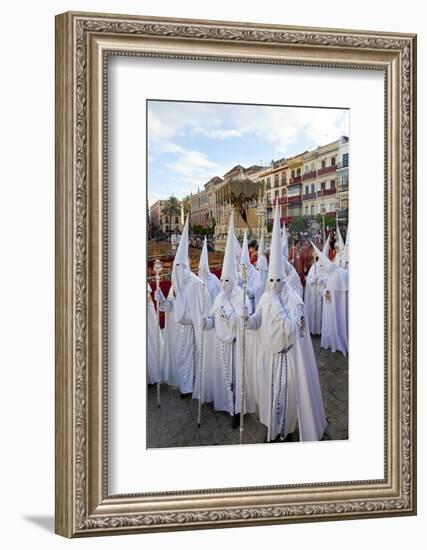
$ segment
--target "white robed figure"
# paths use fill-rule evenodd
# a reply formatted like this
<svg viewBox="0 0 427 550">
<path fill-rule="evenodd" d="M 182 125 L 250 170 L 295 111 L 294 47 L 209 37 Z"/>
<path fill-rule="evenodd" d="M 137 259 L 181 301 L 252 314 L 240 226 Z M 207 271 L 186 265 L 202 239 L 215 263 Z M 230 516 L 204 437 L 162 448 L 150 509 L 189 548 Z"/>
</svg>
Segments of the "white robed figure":
<svg viewBox="0 0 427 550">
<path fill-rule="evenodd" d="M 258 353 L 258 393 L 260 421 L 267 426 L 267 441 L 273 441 L 278 435 L 283 440 L 299 426 L 300 441 L 320 440 L 326 428 L 326 420 L 318 373 L 310 336 L 305 330 L 303 302 L 296 292 L 286 283 L 283 252 L 281 247 L 279 210 L 276 206 L 270 255 L 267 289 L 259 303 L 256 311 L 251 317 L 243 308 L 243 316 L 247 321 L 248 330 L 259 330 L 262 353 Z"/>
<path fill-rule="evenodd" d="M 345 263 L 344 257 L 345 249 L 345 244 L 337 221 L 336 227 L 336 231 L 337 237 L 335 244 L 336 255 L 335 256 L 333 260 L 333 263 L 339 267 L 345 267 L 344 263 Z"/>
<path fill-rule="evenodd" d="M 188 231 L 189 217 L 187 217 L 173 265 L 172 274 L 172 285 L 166 299 L 161 291 L 156 292 L 156 299 L 160 304 L 160 309 L 166 312 L 164 335 L 164 345 L 161 364 L 162 378 L 170 384 L 178 386 L 182 396 L 189 396 L 193 393 L 194 383 L 199 375 L 199 357 L 201 346 L 202 320 L 205 314 L 203 308 L 204 304 L 207 312 L 212 307 L 209 292 L 202 284 L 201 279 L 191 272 L 188 254 Z M 213 340 L 206 338 L 203 362 L 213 360 L 211 344 Z M 197 392 L 193 397 L 199 399 Z"/>
<path fill-rule="evenodd" d="M 289 260 L 289 239 L 288 234 L 285 223 L 283 220 L 282 231 L 282 249 L 283 253 L 284 261 L 285 272 L 287 277 L 287 282 L 298 294 L 302 299 L 303 295 L 303 287 L 299 276 L 295 268 Z"/>
<path fill-rule="evenodd" d="M 348 225 L 347 228 L 346 239 L 345 243 L 344 248 L 342 263 L 341 267 L 342 267 L 348 270 L 349 268 L 349 263 L 350 257 L 349 259 L 350 253 L 349 249 L 350 247 L 350 225 Z"/>
<path fill-rule="evenodd" d="M 220 288 L 220 283 L 217 276 L 210 272 L 208 256 L 207 244 L 207 240 L 206 236 L 205 236 L 201 254 L 199 262 L 198 271 L 198 275 L 201 280 L 204 275 L 206 287 L 210 295 L 212 304 L 214 302 L 215 298 L 219 292 Z"/>
<path fill-rule="evenodd" d="M 307 322 L 311 334 L 317 335 L 321 334 L 322 315 L 323 305 L 323 295 L 327 280 L 327 273 L 314 248 L 313 252 L 315 260 L 310 269 L 307 276 L 304 296 L 304 300 Z M 327 257 L 329 252 L 330 242 L 330 234 L 326 241 L 323 249 L 323 253 Z"/>
<path fill-rule="evenodd" d="M 171 235 L 171 246 L 172 252 L 175 252 L 179 243 L 180 239 L 180 234 L 175 231 L 176 232 Z"/>
<path fill-rule="evenodd" d="M 154 384 L 158 382 L 157 361 L 157 331 L 159 330 L 160 359 L 161 358 L 163 347 L 163 334 L 157 326 L 157 316 L 154 304 L 151 295 L 152 289 L 149 283 L 147 281 L 147 335 L 148 339 L 147 344 L 147 384 Z"/>
<path fill-rule="evenodd" d="M 246 228 L 244 231 L 244 235 L 239 265 L 239 276 L 240 284 L 242 284 L 242 266 L 246 266 L 247 280 L 247 295 L 253 310 L 255 310 L 256 306 L 264 291 L 260 274 L 250 262 L 247 233 Z"/>
<path fill-rule="evenodd" d="M 209 316 L 204 319 L 204 329 L 215 335 L 214 342 L 214 350 L 215 362 L 210 364 L 212 370 L 206 374 L 211 382 L 209 393 L 215 410 L 224 411 L 232 416 L 232 427 L 236 429 L 239 425 L 241 408 L 240 397 L 240 382 L 241 335 L 242 325 L 240 315 L 243 304 L 243 290 L 238 284 L 238 275 L 234 244 L 234 232 L 233 213 L 231 213 L 226 246 L 220 282 L 221 289 L 216 298 Z M 245 413 L 251 413 L 256 411 L 256 381 L 254 364 L 255 352 L 255 343 L 246 339 L 245 391 Z"/>
<path fill-rule="evenodd" d="M 312 243 L 312 245 L 318 255 L 327 275 L 327 279 L 324 291 L 323 302 L 322 320 L 321 347 L 329 349 L 333 352 L 341 351 L 345 357 L 348 352 L 348 273 L 346 269 L 338 267 L 332 262 Z"/>
<path fill-rule="evenodd" d="M 256 270 L 260 273 L 261 281 L 261 285 L 263 292 L 265 289 L 267 280 L 268 272 L 268 263 L 267 259 L 265 255 L 265 248 L 264 231 L 262 231 L 258 249 L 258 255 L 256 265 Z"/>
</svg>

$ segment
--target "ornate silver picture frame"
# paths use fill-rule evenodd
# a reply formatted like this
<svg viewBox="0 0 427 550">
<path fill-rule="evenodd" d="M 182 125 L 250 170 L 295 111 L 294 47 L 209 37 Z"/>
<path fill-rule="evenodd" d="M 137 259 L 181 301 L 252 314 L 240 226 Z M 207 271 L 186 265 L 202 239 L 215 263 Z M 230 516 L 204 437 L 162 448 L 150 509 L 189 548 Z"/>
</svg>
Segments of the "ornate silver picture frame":
<svg viewBox="0 0 427 550">
<path fill-rule="evenodd" d="M 416 136 L 416 35 L 409 34 L 309 28 L 234 22 L 187 20 L 69 12 L 56 17 L 56 421 L 56 533 L 68 537 L 259 525 L 296 522 L 411 515 L 416 513 Z M 123 494 L 108 494 L 107 305 L 106 193 L 107 165 L 107 61 L 110 56 L 130 56 L 249 63 L 255 72 L 258 64 L 289 65 L 371 70 L 384 72 L 385 264 L 384 479 L 288 485 Z"/>
</svg>

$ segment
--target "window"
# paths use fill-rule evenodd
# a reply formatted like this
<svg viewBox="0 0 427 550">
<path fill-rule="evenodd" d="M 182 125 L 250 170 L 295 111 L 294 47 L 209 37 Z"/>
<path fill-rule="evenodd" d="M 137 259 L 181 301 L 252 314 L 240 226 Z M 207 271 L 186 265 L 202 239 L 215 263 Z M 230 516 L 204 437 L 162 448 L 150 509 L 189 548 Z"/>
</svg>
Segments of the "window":
<svg viewBox="0 0 427 550">
<path fill-rule="evenodd" d="M 309 186 L 305 186 L 305 194 L 308 194 L 309 192 Z"/>
<path fill-rule="evenodd" d="M 322 182 L 321 185 L 321 189 L 322 191 L 325 190 L 326 186 L 326 182 Z"/>
<path fill-rule="evenodd" d="M 175 223 L 178 224 L 179 223 L 178 218 L 176 215 L 175 219 Z"/>
<path fill-rule="evenodd" d="M 305 165 L 304 169 L 304 173 L 308 173 L 309 171 L 309 165 Z"/>
<path fill-rule="evenodd" d="M 335 189 L 336 188 L 336 184 L 335 180 L 331 180 L 330 183 L 330 187 L 331 189 Z"/>
<path fill-rule="evenodd" d="M 315 184 L 311 184 L 311 193 L 315 193 Z"/>
<path fill-rule="evenodd" d="M 301 174 L 301 168 L 298 168 L 297 171 L 297 176 L 300 176 Z"/>
<path fill-rule="evenodd" d="M 342 165 L 343 167 L 347 167 L 348 165 L 349 159 L 348 161 L 349 157 L 349 155 L 350 154 L 347 153 L 343 154 L 342 159 Z"/>
<path fill-rule="evenodd" d="M 307 206 L 305 206 L 305 215 L 308 215 L 309 213 L 309 207 Z"/>
<path fill-rule="evenodd" d="M 279 175 L 277 174 L 275 174 L 274 179 L 274 183 L 275 187 L 278 187 L 279 183 Z"/>
<path fill-rule="evenodd" d="M 315 205 L 311 205 L 311 215 L 313 216 L 315 213 Z"/>
<path fill-rule="evenodd" d="M 315 166 L 313 162 L 311 165 L 311 170 L 312 172 L 315 171 Z"/>
<path fill-rule="evenodd" d="M 321 167 L 323 170 L 326 166 L 326 160 L 322 160 L 321 163 Z"/>
<path fill-rule="evenodd" d="M 275 191 L 275 198 L 278 198 L 279 196 L 279 191 Z"/>
<path fill-rule="evenodd" d="M 266 180 L 267 184 L 267 188 L 270 188 L 270 182 L 271 184 L 270 179 L 270 177 L 267 177 Z"/>
<path fill-rule="evenodd" d="M 285 197 L 286 195 L 286 190 L 284 187 L 282 190 L 282 197 Z"/>
<path fill-rule="evenodd" d="M 331 159 L 331 166 L 334 166 L 336 163 L 336 159 L 337 158 L 333 157 Z"/>
<path fill-rule="evenodd" d="M 294 178 L 295 176 L 295 170 L 292 170 L 291 173 L 291 178 Z"/>
<path fill-rule="evenodd" d="M 286 185 L 286 173 L 282 173 L 281 175 L 281 179 L 282 185 Z"/>
</svg>

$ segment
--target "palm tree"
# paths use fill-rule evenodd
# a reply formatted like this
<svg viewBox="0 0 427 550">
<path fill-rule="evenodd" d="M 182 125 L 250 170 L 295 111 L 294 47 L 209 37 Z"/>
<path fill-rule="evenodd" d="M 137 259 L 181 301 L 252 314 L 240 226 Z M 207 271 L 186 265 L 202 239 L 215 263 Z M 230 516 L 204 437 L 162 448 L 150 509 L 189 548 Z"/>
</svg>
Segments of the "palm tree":
<svg viewBox="0 0 427 550">
<path fill-rule="evenodd" d="M 187 214 L 191 213 L 191 199 L 190 195 L 187 195 L 183 197 L 181 201 L 184 211 L 184 221 L 185 221 Z"/>
<path fill-rule="evenodd" d="M 180 202 L 177 198 L 172 195 L 168 199 L 164 201 L 164 205 L 162 208 L 162 214 L 169 217 L 169 222 L 171 222 L 173 216 L 180 216 L 181 214 L 181 207 Z"/>
</svg>

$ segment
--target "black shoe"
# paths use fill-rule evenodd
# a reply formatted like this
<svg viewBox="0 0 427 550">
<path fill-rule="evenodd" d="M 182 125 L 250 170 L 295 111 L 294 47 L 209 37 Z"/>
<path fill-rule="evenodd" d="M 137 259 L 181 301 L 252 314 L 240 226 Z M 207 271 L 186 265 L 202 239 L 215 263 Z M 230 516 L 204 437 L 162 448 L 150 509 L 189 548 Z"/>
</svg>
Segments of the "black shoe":
<svg viewBox="0 0 427 550">
<path fill-rule="evenodd" d="M 235 414 L 237 415 L 232 416 L 231 421 L 231 425 L 232 429 L 237 429 L 240 425 L 240 414 Z"/>
<path fill-rule="evenodd" d="M 180 395 L 181 399 L 185 399 L 191 397 L 192 395 L 191 391 L 190 393 L 181 393 Z"/>
</svg>

